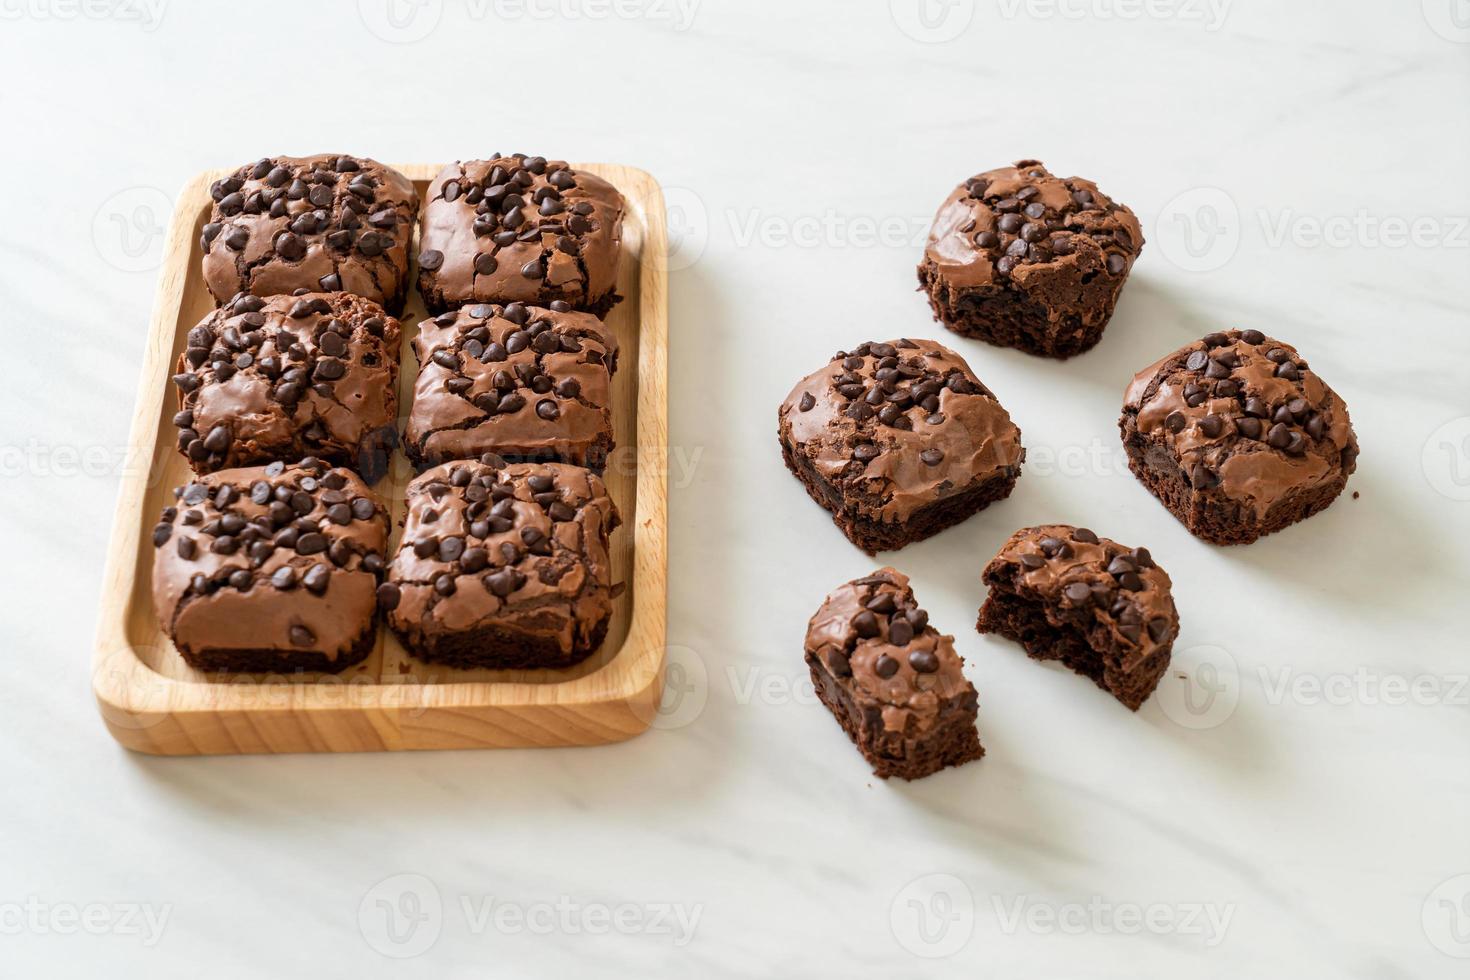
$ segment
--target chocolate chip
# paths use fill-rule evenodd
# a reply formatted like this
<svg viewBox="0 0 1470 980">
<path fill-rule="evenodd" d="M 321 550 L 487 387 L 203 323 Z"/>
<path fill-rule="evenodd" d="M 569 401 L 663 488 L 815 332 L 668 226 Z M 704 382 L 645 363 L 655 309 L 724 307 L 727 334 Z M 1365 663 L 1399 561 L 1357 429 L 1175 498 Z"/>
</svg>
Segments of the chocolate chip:
<svg viewBox="0 0 1470 980">
<path fill-rule="evenodd" d="M 841 650 L 831 650 L 828 655 L 827 662 L 830 671 L 837 677 L 848 677 L 853 676 L 849 657 Z"/>
<path fill-rule="evenodd" d="M 386 582 L 379 585 L 376 591 L 377 605 L 384 610 L 393 610 L 400 604 L 402 597 L 401 588 L 392 582 Z"/>
<path fill-rule="evenodd" d="M 290 566 L 283 566 L 275 571 L 271 578 L 271 584 L 276 588 L 282 590 L 290 590 L 296 587 L 297 581 L 297 574 L 294 568 Z"/>
<path fill-rule="evenodd" d="M 444 259 L 443 253 L 437 250 L 430 249 L 422 252 L 419 257 L 419 265 L 421 269 L 433 272 L 442 266 Z"/>
<path fill-rule="evenodd" d="M 295 646 L 304 648 L 309 647 L 315 642 L 315 636 L 309 629 L 301 625 L 291 625 L 289 632 L 290 642 Z"/>
<path fill-rule="evenodd" d="M 885 679 L 890 678 L 899 670 L 899 662 L 885 654 L 878 656 L 874 666 L 875 673 L 881 678 Z"/>
<path fill-rule="evenodd" d="M 316 564 L 310 567 L 302 578 L 303 585 L 310 591 L 319 595 L 325 593 L 330 582 L 330 568 L 324 564 Z"/>
<path fill-rule="evenodd" d="M 1095 544 L 1099 543 L 1099 538 L 1094 532 L 1087 528 L 1083 527 L 1079 527 L 1074 530 L 1072 536 L 1074 540 L 1081 542 Z"/>
<path fill-rule="evenodd" d="M 943 452 L 937 449 L 925 449 L 920 454 L 920 460 L 925 464 L 931 466 L 937 465 L 943 460 L 944 456 Z"/>
<path fill-rule="evenodd" d="M 880 633 L 880 626 L 877 618 L 872 612 L 864 610 L 852 618 L 852 626 L 859 637 L 866 638 L 877 637 Z"/>
<path fill-rule="evenodd" d="M 908 660 L 912 669 L 918 673 L 926 674 L 937 672 L 940 665 L 939 660 L 934 652 L 927 650 L 914 650 L 909 653 Z"/>
<path fill-rule="evenodd" d="M 905 618 L 896 618 L 890 623 L 889 634 L 889 643 L 898 646 L 904 646 L 911 642 L 914 636 L 913 626 Z"/>
</svg>

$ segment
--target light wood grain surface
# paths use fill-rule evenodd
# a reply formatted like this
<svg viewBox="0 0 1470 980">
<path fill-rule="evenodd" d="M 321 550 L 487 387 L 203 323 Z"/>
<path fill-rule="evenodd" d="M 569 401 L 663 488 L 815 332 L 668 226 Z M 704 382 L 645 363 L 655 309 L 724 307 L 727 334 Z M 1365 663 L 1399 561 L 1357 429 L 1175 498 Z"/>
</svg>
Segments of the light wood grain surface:
<svg viewBox="0 0 1470 980">
<path fill-rule="evenodd" d="M 147 532 L 190 470 L 174 448 L 169 420 L 176 408 L 170 377 L 187 331 L 214 306 L 199 274 L 198 236 L 209 210 L 208 185 L 226 171 L 203 172 L 184 188 L 172 220 L 140 379 L 130 444 L 137 465 L 121 485 L 107 561 L 93 668 L 93 689 L 108 729 L 125 747 L 165 755 L 401 750 L 597 744 L 626 739 L 648 728 L 660 699 L 665 648 L 667 571 L 667 376 L 666 227 L 662 192 L 649 173 L 618 165 L 578 164 L 616 184 L 629 203 L 617 289 L 624 299 L 607 318 L 621 349 L 613 389 L 616 449 L 604 475 L 625 522 L 612 537 L 614 580 L 624 583 L 603 648 L 582 664 L 562 671 L 464 671 L 415 661 L 386 628 L 369 658 L 339 675 L 214 676 L 196 672 L 183 662 L 155 619 L 149 583 L 153 549 Z M 425 310 L 415 291 L 404 313 L 400 415 L 409 408 L 416 365 L 410 344 Z M 376 487 L 393 508 L 395 547 L 411 468 L 399 453 L 390 472 Z M 423 194 L 438 165 L 398 165 Z"/>
</svg>

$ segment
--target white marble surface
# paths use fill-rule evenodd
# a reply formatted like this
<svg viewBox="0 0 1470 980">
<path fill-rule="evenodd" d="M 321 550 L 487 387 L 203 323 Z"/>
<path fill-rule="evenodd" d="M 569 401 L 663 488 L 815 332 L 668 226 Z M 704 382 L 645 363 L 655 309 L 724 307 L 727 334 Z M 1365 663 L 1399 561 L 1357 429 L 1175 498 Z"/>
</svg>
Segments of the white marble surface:
<svg viewBox="0 0 1470 980">
<path fill-rule="evenodd" d="M 1463 977 L 1470 960 L 1470 695 L 1465 637 L 1470 499 L 1470 321 L 1467 317 L 1470 28 L 1464 0 L 1059 0 L 958 0 L 842 2 L 423 0 L 390 22 L 382 0 L 333 4 L 0 0 L 0 110 L 6 125 L 0 288 L 10 349 L 0 390 L 6 655 L 0 659 L 0 971 L 9 976 L 497 976 Z M 438 160 L 509 149 L 643 165 L 668 186 L 682 247 L 671 283 L 674 471 L 670 639 L 678 668 L 660 731 L 598 750 L 170 760 L 131 756 L 106 737 L 88 696 L 88 665 L 100 571 L 169 197 L 193 172 L 266 154 L 336 148 L 397 160 Z M 1022 425 L 1031 455 L 1015 496 L 951 532 L 894 556 L 939 625 L 956 634 L 980 694 L 984 761 L 908 786 L 875 781 L 810 694 L 799 657 L 804 624 L 828 588 L 871 568 L 782 470 L 774 440 L 774 409 L 792 382 L 844 345 L 899 334 L 941 336 L 912 285 L 922 227 L 951 185 L 970 173 L 1026 155 L 1093 178 L 1140 213 L 1150 240 L 1101 347 L 1066 365 L 957 342 Z M 1121 469 L 1113 419 L 1131 371 L 1210 328 L 1251 325 L 1295 342 L 1350 403 L 1364 451 L 1352 492 L 1319 518 L 1243 550 L 1195 542 Z M 1134 717 L 1083 681 L 973 632 L 980 566 L 1013 528 L 1065 520 L 1151 548 L 1174 576 L 1184 624 L 1169 685 Z"/>
</svg>

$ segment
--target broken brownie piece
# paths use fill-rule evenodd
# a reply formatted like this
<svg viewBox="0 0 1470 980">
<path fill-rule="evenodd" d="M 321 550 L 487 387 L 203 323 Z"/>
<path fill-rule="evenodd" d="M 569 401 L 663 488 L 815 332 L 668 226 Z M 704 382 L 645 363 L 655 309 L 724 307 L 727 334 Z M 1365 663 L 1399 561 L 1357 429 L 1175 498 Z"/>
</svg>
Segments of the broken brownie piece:
<svg viewBox="0 0 1470 980">
<path fill-rule="evenodd" d="M 1345 402 L 1313 371 L 1297 350 L 1254 329 L 1213 333 L 1169 355 L 1137 374 L 1127 390 L 1120 428 L 1131 471 L 1196 537 L 1220 545 L 1248 543 L 1316 514 L 1337 500 L 1356 464 L 1358 445 Z"/>
<path fill-rule="evenodd" d="M 1065 525 L 1045 525 L 1017 531 L 990 562 L 981 576 L 991 591 L 980 611 L 977 627 L 980 633 L 997 633 L 1021 644 L 1034 660 L 1056 660 L 1093 681 L 1135 712 L 1154 690 L 1167 667 L 1179 620 L 1171 594 L 1171 581 L 1145 548 L 1132 549 L 1082 528 Z"/>
<path fill-rule="evenodd" d="M 1025 160 L 972 177 L 952 193 L 937 213 L 917 276 L 937 319 L 955 333 L 1038 355 L 1065 359 L 1096 345 L 1114 310 L 1119 293 L 1145 241 L 1134 212 L 1103 194 L 1091 180 L 1054 177 L 1039 161 Z"/>
<path fill-rule="evenodd" d="M 1012 492 L 1025 454 L 1018 430 L 1005 409 L 959 355 L 933 341 L 900 339 L 884 343 L 870 342 L 836 354 L 827 366 L 798 382 L 778 410 L 778 432 L 786 465 L 817 503 L 832 512 L 834 522 L 853 543 L 869 554 L 899 548 L 955 525 Z"/>
<path fill-rule="evenodd" d="M 977 692 L 960 671 L 964 661 L 953 648 L 953 637 L 941 635 L 928 623 L 928 614 L 918 607 L 906 576 L 887 566 L 866 577 L 845 584 L 831 593 L 811 620 L 805 640 L 805 656 L 817 694 L 880 778 L 916 779 L 983 756 L 976 727 Z"/>
</svg>

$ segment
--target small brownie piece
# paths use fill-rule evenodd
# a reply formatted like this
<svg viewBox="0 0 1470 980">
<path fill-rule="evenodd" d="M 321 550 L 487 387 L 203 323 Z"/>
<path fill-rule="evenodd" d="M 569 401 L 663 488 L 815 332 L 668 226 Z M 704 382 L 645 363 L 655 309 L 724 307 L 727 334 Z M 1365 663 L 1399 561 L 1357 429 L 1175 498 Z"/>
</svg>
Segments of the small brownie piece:
<svg viewBox="0 0 1470 980">
<path fill-rule="evenodd" d="M 1253 330 L 1212 333 L 1140 371 L 1127 389 L 1120 428 L 1131 471 L 1195 536 L 1215 544 L 1245 544 L 1325 510 L 1338 496 L 1356 467 L 1358 446 L 1345 403 L 1292 347 Z"/>
<path fill-rule="evenodd" d="M 389 623 L 415 658 L 454 666 L 511 669 L 568 667 L 590 656 L 602 644 L 612 612 L 613 588 L 608 536 L 621 521 L 601 479 L 586 469 L 560 464 L 510 463 L 488 453 L 482 460 L 446 463 L 415 478 L 406 489 L 407 513 L 400 545 L 377 596 Z"/>
<path fill-rule="evenodd" d="M 154 532 L 153 600 L 162 627 L 189 666 L 206 671 L 339 671 L 366 658 L 375 643 L 375 595 L 382 572 L 389 531 L 388 511 L 356 474 L 309 457 L 297 463 L 223 470 L 176 489 L 176 503 L 166 508 Z"/>
<path fill-rule="evenodd" d="M 1155 564 L 1146 548 L 1130 549 L 1085 529 L 1064 525 L 1044 525 L 1015 532 L 981 575 L 991 591 L 980 611 L 977 627 L 981 633 L 997 633 L 1021 644 L 1034 660 L 1059 660 L 1072 670 L 1089 678 L 1135 712 L 1156 687 L 1168 665 L 1179 624 L 1168 575 Z"/>
<path fill-rule="evenodd" d="M 473 304 L 421 323 L 413 345 L 420 367 L 405 433 L 405 451 L 419 469 L 455 458 L 475 458 L 489 451 L 509 460 L 559 461 L 601 470 L 614 445 L 610 384 L 618 350 L 612 333 L 597 316 L 572 311 L 558 300 L 548 310 L 515 302 L 507 305 Z"/>
<path fill-rule="evenodd" d="M 880 778 L 916 779 L 981 757 L 984 753 L 976 731 L 977 693 L 962 673 L 963 660 L 953 648 L 953 637 L 941 635 L 928 623 L 927 613 L 918 608 L 907 577 L 887 566 L 866 577 L 844 584 L 830 594 L 809 624 L 804 653 L 818 696 Z"/>
<path fill-rule="evenodd" d="M 408 248 L 418 210 L 418 196 L 411 182 L 403 175 L 372 160 L 330 153 L 301 158 L 284 157 L 262 158 L 211 184 L 212 212 L 201 236 L 204 279 L 217 302 L 224 303 L 240 292 L 266 296 L 304 291 L 347 292 L 378 302 L 395 315 L 401 312 L 408 285 Z"/>
<path fill-rule="evenodd" d="M 566 162 L 516 154 L 448 165 L 429 186 L 419 245 L 419 289 L 430 312 L 436 313 L 471 302 L 548 304 L 560 300 L 577 309 L 604 315 L 618 299 L 615 293 L 625 202 L 615 187 L 597 176 L 571 169 Z"/>
<path fill-rule="evenodd" d="M 798 382 L 778 411 L 778 431 L 786 465 L 853 543 L 868 553 L 899 548 L 956 524 L 1012 492 L 1024 455 L 1019 431 L 998 401 L 957 354 L 932 341 L 901 339 L 884 343 L 866 342 L 850 352 L 838 352 L 827 366 Z"/>
<path fill-rule="evenodd" d="M 179 391 L 179 410 L 172 420 L 179 431 L 177 445 L 196 472 L 311 456 L 355 468 L 372 483 L 386 471 L 389 455 L 396 441 L 399 324 L 374 302 L 346 293 L 264 297 L 242 294 L 191 329 L 173 381 Z"/>
<path fill-rule="evenodd" d="M 1112 314 L 1121 289 L 1144 243 L 1140 224 L 1130 209 L 1109 199 L 1088 179 L 1055 177 L 1037 160 L 1025 160 L 972 177 L 950 195 L 937 213 L 917 276 L 938 320 L 955 333 L 1038 355 L 1065 359 L 1096 345 Z"/>
</svg>

